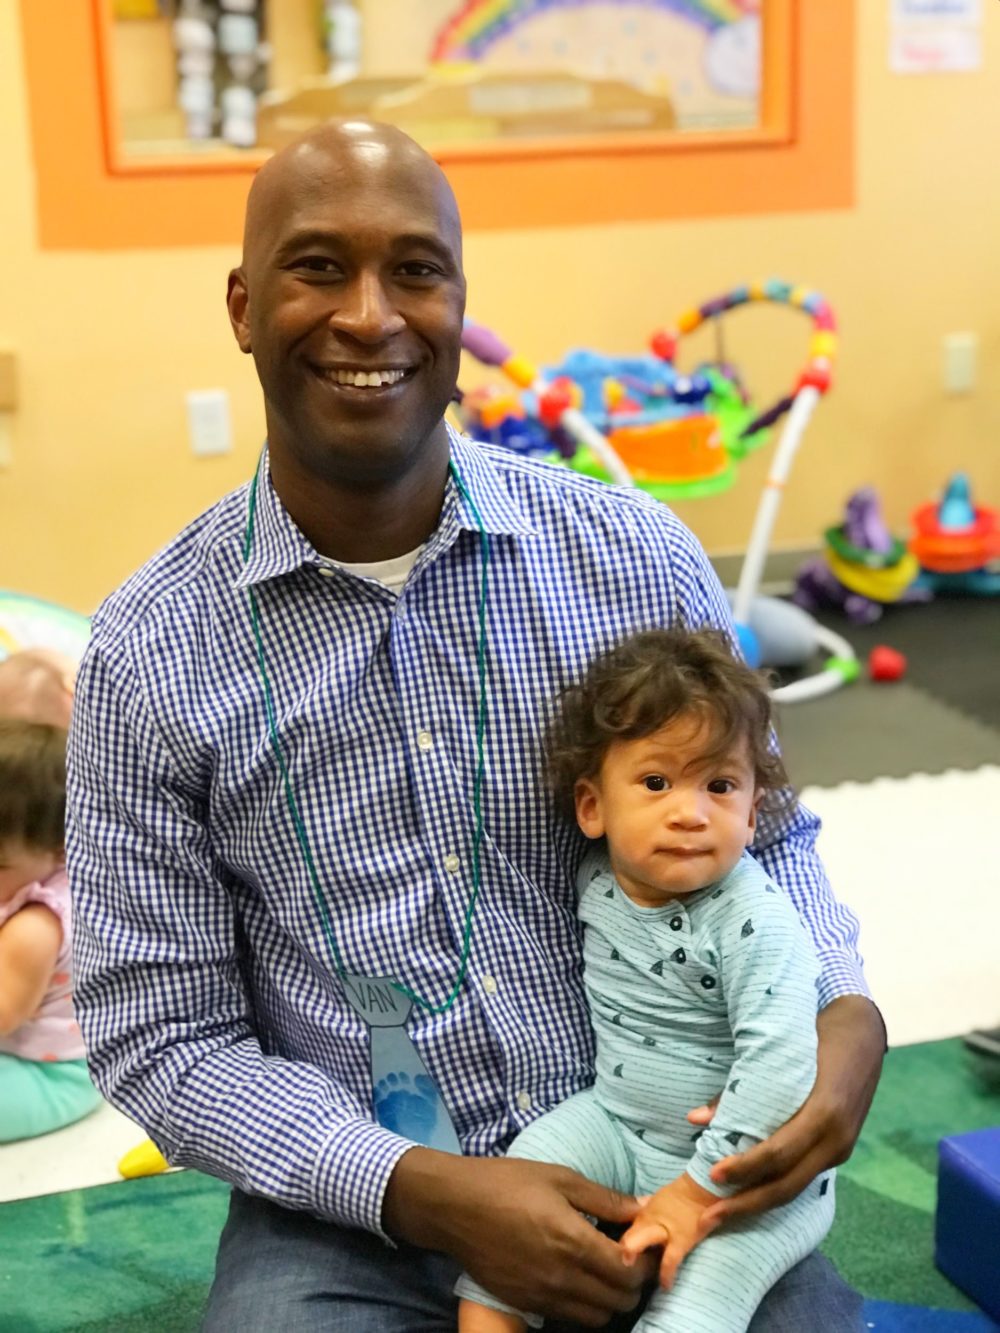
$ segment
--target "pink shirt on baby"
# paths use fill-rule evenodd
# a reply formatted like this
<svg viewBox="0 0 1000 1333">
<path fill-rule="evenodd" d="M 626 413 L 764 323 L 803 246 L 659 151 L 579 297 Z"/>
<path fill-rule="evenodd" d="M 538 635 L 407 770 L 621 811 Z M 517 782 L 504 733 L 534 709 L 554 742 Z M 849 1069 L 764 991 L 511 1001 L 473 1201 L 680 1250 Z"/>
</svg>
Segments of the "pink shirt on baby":
<svg viewBox="0 0 1000 1333">
<path fill-rule="evenodd" d="M 0 904 L 0 928 L 24 906 L 36 903 L 43 905 L 54 913 L 62 925 L 62 940 L 50 984 L 36 1013 L 13 1032 L 0 1038 L 0 1052 L 35 1061 L 62 1061 L 82 1059 L 85 1053 L 82 1037 L 75 1019 L 72 1003 L 72 976 L 71 963 L 72 929 L 69 884 L 64 868 L 43 881 L 27 885 L 5 904 Z"/>
</svg>

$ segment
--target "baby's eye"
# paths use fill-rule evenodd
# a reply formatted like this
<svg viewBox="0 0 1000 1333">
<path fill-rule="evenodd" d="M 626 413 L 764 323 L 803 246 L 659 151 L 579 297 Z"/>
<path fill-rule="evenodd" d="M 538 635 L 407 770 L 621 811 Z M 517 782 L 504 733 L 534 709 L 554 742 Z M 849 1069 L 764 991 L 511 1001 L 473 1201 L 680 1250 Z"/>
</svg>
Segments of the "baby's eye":
<svg viewBox="0 0 1000 1333">
<path fill-rule="evenodd" d="M 732 779 L 724 778 L 717 778 L 709 782 L 708 787 L 709 792 L 713 794 L 728 794 L 736 789 L 736 784 Z"/>
<path fill-rule="evenodd" d="M 646 789 L 652 792 L 661 792 L 665 790 L 667 786 L 665 778 L 661 775 L 655 774 L 647 775 L 643 780 L 643 784 Z"/>
</svg>

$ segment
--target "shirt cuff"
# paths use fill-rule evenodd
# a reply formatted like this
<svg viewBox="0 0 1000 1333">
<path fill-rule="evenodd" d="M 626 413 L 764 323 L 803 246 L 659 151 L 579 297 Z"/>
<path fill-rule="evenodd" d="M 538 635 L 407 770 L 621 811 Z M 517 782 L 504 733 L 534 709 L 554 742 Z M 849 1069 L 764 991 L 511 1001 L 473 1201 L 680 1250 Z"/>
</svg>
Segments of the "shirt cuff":
<svg viewBox="0 0 1000 1333">
<path fill-rule="evenodd" d="M 817 983 L 818 1009 L 823 1010 L 834 1000 L 846 995 L 860 995 L 870 1000 L 872 996 L 865 979 L 860 961 L 851 956 L 839 953 L 820 954 L 820 973 Z"/>
<path fill-rule="evenodd" d="M 378 1235 L 390 1244 L 395 1244 L 382 1228 L 382 1209 L 384 1196 L 391 1174 L 401 1157 L 416 1145 L 367 1120 L 351 1120 L 333 1132 L 319 1155 L 313 1175 L 313 1190 L 319 1215 L 342 1225 L 360 1228 Z"/>
</svg>

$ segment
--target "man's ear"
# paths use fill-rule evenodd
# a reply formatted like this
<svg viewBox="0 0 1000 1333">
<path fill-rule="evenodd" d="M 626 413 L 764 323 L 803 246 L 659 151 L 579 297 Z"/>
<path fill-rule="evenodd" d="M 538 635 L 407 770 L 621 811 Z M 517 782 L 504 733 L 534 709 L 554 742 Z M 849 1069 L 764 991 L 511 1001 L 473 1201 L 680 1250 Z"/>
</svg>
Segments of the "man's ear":
<svg viewBox="0 0 1000 1333">
<path fill-rule="evenodd" d="M 577 781 L 574 791 L 576 818 L 581 831 L 589 838 L 594 839 L 601 837 L 605 831 L 600 791 L 593 780 L 584 778 Z"/>
<path fill-rule="evenodd" d="M 249 323 L 249 297 L 245 270 L 241 267 L 232 269 L 228 277 L 227 297 L 227 305 L 230 321 L 241 352 L 248 353 L 252 352 Z"/>
<path fill-rule="evenodd" d="M 749 847 L 752 843 L 754 839 L 757 823 L 758 812 L 766 793 L 764 789 L 762 788 L 756 790 L 749 814 L 748 823 L 748 827 L 745 845 Z"/>
</svg>

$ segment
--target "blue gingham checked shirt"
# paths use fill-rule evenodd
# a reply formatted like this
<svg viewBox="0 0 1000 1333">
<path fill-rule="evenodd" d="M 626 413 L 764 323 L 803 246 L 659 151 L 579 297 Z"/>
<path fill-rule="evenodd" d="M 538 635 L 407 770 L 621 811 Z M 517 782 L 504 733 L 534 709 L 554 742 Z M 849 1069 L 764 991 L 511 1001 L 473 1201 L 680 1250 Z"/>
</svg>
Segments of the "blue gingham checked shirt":
<svg viewBox="0 0 1000 1333">
<path fill-rule="evenodd" d="M 280 736 L 341 953 L 350 972 L 391 977 L 438 1004 L 454 984 L 471 886 L 481 551 L 477 522 L 449 477 L 440 520 L 398 597 L 382 584 L 325 563 L 290 519 L 271 485 L 263 459 L 254 549 L 242 565 L 249 488 L 241 487 L 192 524 L 100 607 L 79 677 L 70 742 L 68 860 L 77 916 L 77 1005 L 95 1077 L 104 1094 L 148 1130 L 173 1163 L 196 1167 L 291 1207 L 379 1233 L 385 1183 L 408 1143 L 372 1121 L 368 1031 L 349 1006 L 329 954 L 268 732 L 245 589 L 255 587 Z M 500 1153 L 524 1124 L 592 1081 L 593 1042 L 582 987 L 574 876 L 588 844 L 570 824 L 555 821 L 541 785 L 538 741 L 549 703 L 596 652 L 632 629 L 672 623 L 729 624 L 724 597 L 699 545 L 668 509 L 638 491 L 622 490 L 453 436 L 452 456 L 490 536 L 482 894 L 475 913 L 469 974 L 453 1008 L 437 1017 L 415 1008 L 408 1028 L 470 1154 Z M 866 993 L 851 914 L 834 899 L 814 850 L 818 821 L 802 809 L 784 829 L 762 827 L 755 852 L 808 922 L 821 959 L 820 1004 L 844 993 Z"/>
</svg>

